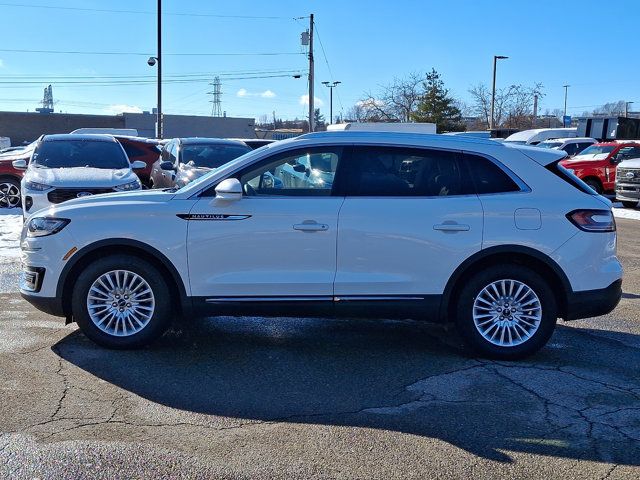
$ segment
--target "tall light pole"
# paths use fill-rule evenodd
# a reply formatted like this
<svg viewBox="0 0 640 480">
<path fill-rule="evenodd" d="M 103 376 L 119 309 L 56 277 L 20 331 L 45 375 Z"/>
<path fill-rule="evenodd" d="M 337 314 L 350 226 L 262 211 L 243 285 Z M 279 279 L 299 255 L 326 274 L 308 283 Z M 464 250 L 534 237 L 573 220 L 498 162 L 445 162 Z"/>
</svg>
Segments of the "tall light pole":
<svg viewBox="0 0 640 480">
<path fill-rule="evenodd" d="M 312 13 L 309 18 L 309 52 L 308 56 L 309 62 L 309 97 L 308 101 L 309 109 L 309 132 L 315 132 L 315 120 L 314 97 L 314 60 L 313 45 L 314 23 L 314 14 Z"/>
<path fill-rule="evenodd" d="M 567 84 L 562 86 L 565 88 L 564 106 L 563 123 L 563 127 L 566 127 L 567 105 L 568 88 L 571 86 Z"/>
<path fill-rule="evenodd" d="M 490 125 L 490 129 L 495 128 L 495 121 L 494 117 L 495 103 L 496 79 L 496 70 L 497 60 L 510 58 L 506 56 L 493 56 L 493 78 L 492 91 L 491 104 Z"/>
<path fill-rule="evenodd" d="M 333 90 L 337 85 L 341 83 L 341 81 L 336 81 L 332 82 L 326 81 L 324 81 L 321 83 L 330 89 L 330 115 L 329 124 L 333 124 Z"/>
<path fill-rule="evenodd" d="M 628 117 L 629 105 L 635 103 L 632 101 L 628 101 L 630 102 L 625 102 L 625 118 L 627 118 Z"/>
<path fill-rule="evenodd" d="M 157 0 L 157 56 L 149 58 L 147 62 L 149 66 L 153 66 L 157 65 L 157 106 L 156 111 L 157 115 L 156 124 L 156 138 L 163 139 L 162 110 L 162 62 L 161 58 L 162 52 L 161 37 L 162 26 L 161 7 L 161 0 Z"/>
</svg>

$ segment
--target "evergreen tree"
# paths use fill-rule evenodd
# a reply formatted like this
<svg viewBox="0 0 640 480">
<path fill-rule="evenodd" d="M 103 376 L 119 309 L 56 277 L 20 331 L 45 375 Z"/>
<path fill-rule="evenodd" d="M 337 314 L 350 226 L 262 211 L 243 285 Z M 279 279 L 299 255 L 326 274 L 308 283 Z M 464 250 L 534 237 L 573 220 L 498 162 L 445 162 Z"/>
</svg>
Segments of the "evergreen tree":
<svg viewBox="0 0 640 480">
<path fill-rule="evenodd" d="M 460 131 L 465 130 L 460 110 L 455 104 L 454 98 L 449 95 L 449 90 L 444 87 L 444 83 L 441 79 L 440 74 L 434 69 L 426 75 L 423 85 L 424 90 L 421 96 L 415 112 L 412 116 L 412 121 L 435 123 L 438 133 L 450 131 Z"/>
</svg>

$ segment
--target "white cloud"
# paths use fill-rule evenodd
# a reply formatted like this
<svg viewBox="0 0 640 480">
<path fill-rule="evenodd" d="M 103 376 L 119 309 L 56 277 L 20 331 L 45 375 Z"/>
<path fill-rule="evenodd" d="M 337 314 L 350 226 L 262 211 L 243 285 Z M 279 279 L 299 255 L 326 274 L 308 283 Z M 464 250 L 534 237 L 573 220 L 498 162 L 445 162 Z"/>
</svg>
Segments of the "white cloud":
<svg viewBox="0 0 640 480">
<path fill-rule="evenodd" d="M 107 107 L 106 111 L 111 114 L 128 113 L 141 113 L 144 111 L 140 107 L 132 105 L 122 104 L 114 104 Z"/>
<path fill-rule="evenodd" d="M 236 96 L 240 98 L 252 97 L 271 98 L 276 97 L 276 94 L 270 90 L 266 90 L 262 92 L 250 92 L 243 88 L 242 88 L 237 91 Z"/>
<path fill-rule="evenodd" d="M 299 101 L 300 105 L 308 105 L 309 103 L 309 96 L 307 95 L 302 95 Z M 319 98 L 314 96 L 314 106 L 316 107 L 320 107 L 324 105 L 324 102 Z"/>
</svg>

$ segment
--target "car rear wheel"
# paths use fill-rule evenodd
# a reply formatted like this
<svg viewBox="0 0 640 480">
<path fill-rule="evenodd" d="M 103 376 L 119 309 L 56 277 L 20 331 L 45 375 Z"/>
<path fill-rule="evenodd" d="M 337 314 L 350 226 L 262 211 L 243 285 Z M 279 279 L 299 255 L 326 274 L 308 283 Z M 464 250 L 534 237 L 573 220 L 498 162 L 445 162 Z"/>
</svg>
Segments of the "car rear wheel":
<svg viewBox="0 0 640 480">
<path fill-rule="evenodd" d="M 162 335 L 169 325 L 171 317 L 171 307 L 169 299 L 169 289 L 160 272 L 151 264 L 136 257 L 125 255 L 112 255 L 95 261 L 82 271 L 75 285 L 72 297 L 72 313 L 82 332 L 93 341 L 107 348 L 124 349 L 144 346 Z"/>
<path fill-rule="evenodd" d="M 9 178 L 0 179 L 0 208 L 14 208 L 20 206 L 21 200 L 20 184 L 17 180 Z"/>
<path fill-rule="evenodd" d="M 638 202 L 636 201 L 622 201 L 623 206 L 626 208 L 635 208 L 638 204 Z"/>
<path fill-rule="evenodd" d="M 468 345 L 480 355 L 492 358 L 507 360 L 522 358 L 533 354 L 545 345 L 553 333 L 557 318 L 557 308 L 554 294 L 550 287 L 540 275 L 526 267 L 518 265 L 503 265 L 489 268 L 477 273 L 466 282 L 458 297 L 456 312 L 456 320 L 459 331 Z"/>
</svg>

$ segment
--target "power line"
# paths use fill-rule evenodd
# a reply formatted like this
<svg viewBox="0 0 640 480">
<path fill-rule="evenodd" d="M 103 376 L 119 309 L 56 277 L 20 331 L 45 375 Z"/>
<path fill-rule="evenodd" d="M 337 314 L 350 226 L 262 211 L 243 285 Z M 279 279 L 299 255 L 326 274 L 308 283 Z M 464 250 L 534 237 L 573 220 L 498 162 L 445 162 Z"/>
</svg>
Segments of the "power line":
<svg viewBox="0 0 640 480">
<path fill-rule="evenodd" d="M 133 14 L 156 15 L 156 11 L 136 10 L 102 9 L 79 7 L 70 7 L 32 4 L 8 3 L 2 2 L 0 6 L 4 6 L 24 8 L 34 8 L 58 10 L 75 11 L 98 13 L 126 13 Z M 194 17 L 230 18 L 237 19 L 254 19 L 277 20 L 294 20 L 294 17 L 276 16 L 233 15 L 202 13 L 170 12 L 163 12 L 163 15 L 173 16 Z"/>
<path fill-rule="evenodd" d="M 331 81 L 336 82 L 334 77 L 322 42 L 317 26 L 317 22 L 316 22 L 315 28 L 315 32 L 319 41 L 325 62 L 327 66 Z M 338 101 L 340 105 L 341 111 L 343 111 L 343 107 L 339 91 L 339 88 L 336 93 L 337 93 Z"/>
<path fill-rule="evenodd" d="M 6 80 L 16 80 L 16 83 L 31 80 L 40 80 L 44 81 L 57 80 L 88 80 L 137 79 L 156 78 L 156 75 L 97 75 L 85 76 L 63 75 L 54 75 L 41 74 L 37 75 L 9 75 L 1 77 Z M 303 69 L 292 69 L 288 70 L 244 70 L 220 72 L 177 73 L 164 75 L 165 78 L 182 79 L 194 78 L 198 77 L 205 78 L 210 78 L 215 75 L 224 76 L 251 75 L 268 74 L 303 74 L 307 71 Z"/>
<path fill-rule="evenodd" d="M 67 54 L 84 55 L 115 55 L 122 56 L 126 55 L 133 56 L 142 56 L 147 57 L 154 54 L 150 53 L 140 52 L 120 52 L 76 51 L 50 50 L 9 49 L 0 49 L 0 52 L 23 53 Z M 215 53 L 201 52 L 197 53 L 193 52 L 188 52 L 186 53 L 163 53 L 164 56 L 270 56 L 293 55 L 302 55 L 302 52 L 259 52 L 253 53 L 247 52 L 229 53 L 231 52 L 219 53 Z"/>
</svg>

